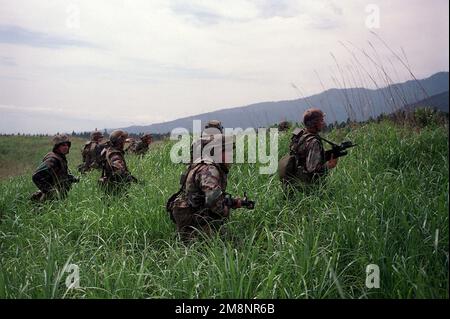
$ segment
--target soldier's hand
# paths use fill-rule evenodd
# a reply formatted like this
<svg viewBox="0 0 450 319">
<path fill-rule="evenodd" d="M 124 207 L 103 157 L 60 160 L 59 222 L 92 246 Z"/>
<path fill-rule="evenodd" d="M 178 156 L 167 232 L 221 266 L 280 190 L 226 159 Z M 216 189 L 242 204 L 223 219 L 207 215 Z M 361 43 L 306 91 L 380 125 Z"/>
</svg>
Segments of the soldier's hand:
<svg viewBox="0 0 450 319">
<path fill-rule="evenodd" d="M 135 177 L 131 175 L 127 175 L 126 178 L 125 178 L 127 182 L 130 182 L 139 183 L 139 180 Z"/>
<path fill-rule="evenodd" d="M 328 169 L 334 169 L 332 168 L 336 167 L 338 160 L 338 158 L 334 158 L 334 154 L 331 154 L 330 160 L 327 161 L 326 165 Z"/>
<path fill-rule="evenodd" d="M 223 208 L 223 215 L 226 219 L 228 217 L 230 212 L 230 208 L 229 207 L 225 205 Z"/>
</svg>

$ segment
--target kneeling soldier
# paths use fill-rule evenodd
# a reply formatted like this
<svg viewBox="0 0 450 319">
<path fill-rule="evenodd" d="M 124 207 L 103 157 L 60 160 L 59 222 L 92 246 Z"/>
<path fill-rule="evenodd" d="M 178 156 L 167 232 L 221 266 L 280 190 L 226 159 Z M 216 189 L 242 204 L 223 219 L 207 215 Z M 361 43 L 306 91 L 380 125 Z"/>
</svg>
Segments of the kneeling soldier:
<svg viewBox="0 0 450 319">
<path fill-rule="evenodd" d="M 225 158 L 228 152 L 233 146 L 229 143 L 224 143 L 224 137 L 221 135 L 211 140 L 211 136 L 201 142 L 202 148 L 206 143 L 208 148 L 212 147 L 213 151 L 219 149 L 221 156 L 216 157 L 204 156 L 193 160 L 193 162 L 182 176 L 181 181 L 181 189 L 169 199 L 166 206 L 171 218 L 176 224 L 177 230 L 182 240 L 187 241 L 193 238 L 196 229 L 209 234 L 223 224 L 224 220 L 228 218 L 230 209 L 245 207 L 253 209 L 255 203 L 246 199 L 232 198 L 226 193 L 227 177 L 231 163 L 226 163 Z"/>
<path fill-rule="evenodd" d="M 133 140 L 130 145 L 126 150 L 127 153 L 130 153 L 138 155 L 145 155 L 149 149 L 149 146 L 152 142 L 152 138 L 151 134 L 146 134 L 141 137 L 139 141 L 135 141 Z"/>
<path fill-rule="evenodd" d="M 92 169 L 97 169 L 101 168 L 101 157 L 100 157 L 103 146 L 100 142 L 103 137 L 102 133 L 98 131 L 91 132 L 91 138 L 84 146 L 81 153 L 82 155 L 82 159 L 83 163 L 78 166 L 79 173 L 84 173 Z"/>
<path fill-rule="evenodd" d="M 71 144 L 67 135 L 59 135 L 59 134 L 53 137 L 53 150 L 46 155 L 32 176 L 33 183 L 38 187 L 39 191 L 35 192 L 31 197 L 32 201 L 42 202 L 46 200 L 61 198 L 65 198 L 71 187 L 72 183 L 76 183 L 80 180 L 69 173 L 66 156 L 69 152 Z"/>
<path fill-rule="evenodd" d="M 122 190 L 129 183 L 139 181 L 133 176 L 132 176 L 128 169 L 125 161 L 123 148 L 125 141 L 128 136 L 127 132 L 120 130 L 114 130 L 110 135 L 109 140 L 109 144 L 106 148 L 102 150 L 101 156 L 102 160 L 102 175 L 99 180 L 100 185 L 109 193 L 116 193 Z"/>
</svg>

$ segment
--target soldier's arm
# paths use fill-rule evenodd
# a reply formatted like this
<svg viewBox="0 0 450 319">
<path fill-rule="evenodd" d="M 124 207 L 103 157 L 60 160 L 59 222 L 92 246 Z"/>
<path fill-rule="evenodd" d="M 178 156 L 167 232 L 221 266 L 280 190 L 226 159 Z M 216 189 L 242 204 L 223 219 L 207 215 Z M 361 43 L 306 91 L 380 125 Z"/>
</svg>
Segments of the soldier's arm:
<svg viewBox="0 0 450 319">
<path fill-rule="evenodd" d="M 55 182 L 54 179 L 53 169 L 57 164 L 54 159 L 50 158 L 40 164 L 34 173 L 32 179 L 35 184 L 43 193 L 47 193 L 51 191 L 54 187 Z"/>
<path fill-rule="evenodd" d="M 129 171 L 127 169 L 124 161 L 122 156 L 118 154 L 113 154 L 110 161 L 112 170 L 113 170 L 113 174 L 114 174 L 120 177 L 125 180 L 130 181 L 137 181 L 137 179 L 131 175 Z"/>
<path fill-rule="evenodd" d="M 319 142 L 320 141 L 314 140 L 313 140 L 310 145 L 308 154 L 305 165 L 305 168 L 308 173 L 314 173 L 321 174 L 325 173 L 328 169 L 326 165 L 326 162 L 323 162 L 322 155 L 322 147 Z"/>
<path fill-rule="evenodd" d="M 225 196 L 224 192 L 226 191 L 220 186 L 220 173 L 218 169 L 214 166 L 210 166 L 203 171 L 197 173 L 196 179 L 202 190 L 205 195 L 205 206 L 219 214 L 220 214 L 226 217 L 227 213 L 224 209 L 223 202 Z"/>
</svg>

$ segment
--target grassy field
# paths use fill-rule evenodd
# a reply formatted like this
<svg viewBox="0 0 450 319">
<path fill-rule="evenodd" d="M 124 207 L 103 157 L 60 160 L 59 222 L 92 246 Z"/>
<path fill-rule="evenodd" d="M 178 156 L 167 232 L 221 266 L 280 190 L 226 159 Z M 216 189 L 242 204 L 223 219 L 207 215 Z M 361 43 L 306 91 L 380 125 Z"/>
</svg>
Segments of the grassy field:
<svg viewBox="0 0 450 319">
<path fill-rule="evenodd" d="M 72 190 L 66 200 L 35 207 L 27 199 L 35 188 L 28 176 L 16 177 L 0 182 L 0 298 L 445 298 L 449 298 L 448 275 L 448 127 L 425 128 L 419 131 L 395 126 L 387 122 L 330 132 L 327 137 L 339 141 L 347 137 L 360 145 L 341 159 L 325 184 L 309 194 L 297 193 L 292 201 L 284 197 L 277 175 L 258 175 L 258 164 L 233 165 L 229 178 L 228 192 L 241 196 L 245 190 L 258 202 L 255 211 L 234 210 L 222 234 L 206 240 L 199 240 L 188 246 L 181 244 L 175 236 L 175 228 L 165 212 L 165 201 L 178 187 L 179 176 L 185 166 L 172 164 L 169 157 L 170 143 L 161 143 L 142 159 L 132 156 L 127 157 L 132 174 L 146 181 L 145 186 L 133 185 L 126 196 L 113 198 L 104 196 L 97 187 L 98 172 L 89 173 Z M 67 289 L 65 283 L 67 275 L 64 271 L 66 263 L 79 266 L 80 289 Z M 380 267 L 380 289 L 366 287 L 366 267 L 370 263 Z M 280 135 L 280 156 L 287 152 L 289 135 Z M 43 154 L 38 155 L 29 157 L 37 161 Z M 25 138 L 22 145 L 29 145 Z"/>
<path fill-rule="evenodd" d="M 27 174 L 31 175 L 47 152 L 51 151 L 52 146 L 51 141 L 51 137 L 23 136 L 0 136 L 0 180 L 4 180 L 10 177 Z M 78 138 L 71 138 L 72 146 L 69 154 L 67 157 L 69 162 L 78 165 L 81 161 L 81 157 L 80 152 L 85 140 Z"/>
</svg>

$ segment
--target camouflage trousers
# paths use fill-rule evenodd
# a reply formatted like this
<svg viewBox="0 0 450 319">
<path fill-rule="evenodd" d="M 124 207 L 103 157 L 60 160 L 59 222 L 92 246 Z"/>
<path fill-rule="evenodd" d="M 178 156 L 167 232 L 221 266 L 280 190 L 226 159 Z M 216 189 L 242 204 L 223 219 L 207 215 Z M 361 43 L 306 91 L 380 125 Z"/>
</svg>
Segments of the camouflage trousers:
<svg viewBox="0 0 450 319">
<path fill-rule="evenodd" d="M 189 241 L 195 238 L 198 233 L 201 233 L 208 236 L 212 235 L 224 224 L 224 218 L 214 213 L 207 209 L 194 209 L 185 201 L 177 199 L 174 204 L 172 212 L 172 216 L 177 228 L 177 231 L 182 241 L 185 242 Z"/>
</svg>

